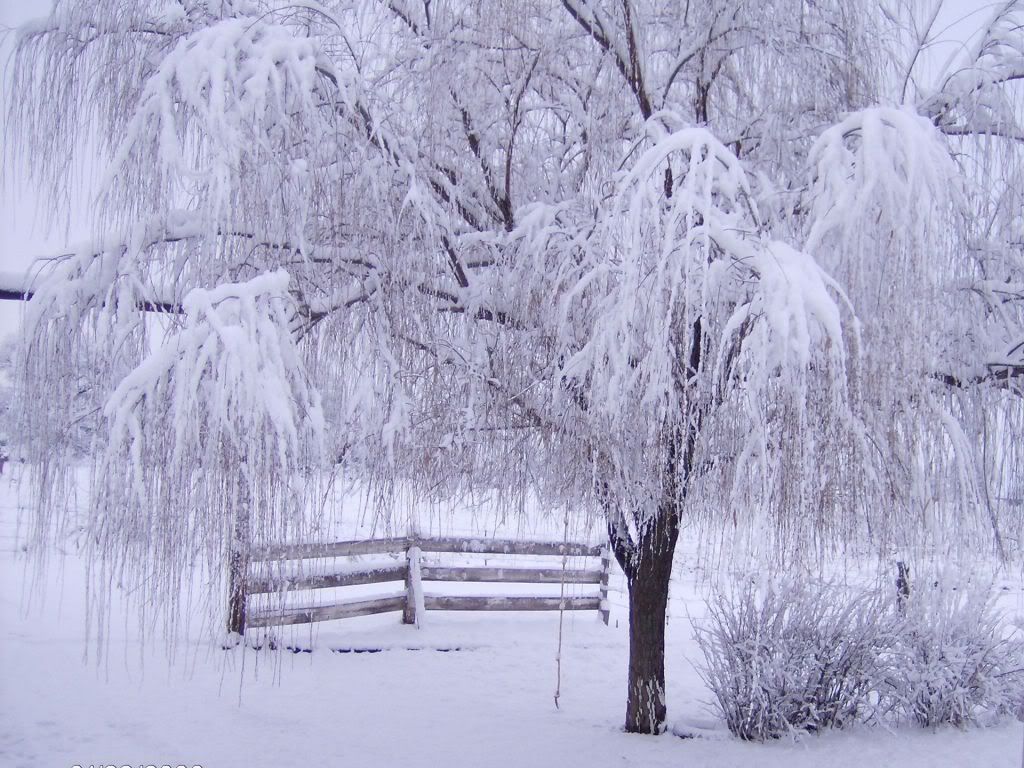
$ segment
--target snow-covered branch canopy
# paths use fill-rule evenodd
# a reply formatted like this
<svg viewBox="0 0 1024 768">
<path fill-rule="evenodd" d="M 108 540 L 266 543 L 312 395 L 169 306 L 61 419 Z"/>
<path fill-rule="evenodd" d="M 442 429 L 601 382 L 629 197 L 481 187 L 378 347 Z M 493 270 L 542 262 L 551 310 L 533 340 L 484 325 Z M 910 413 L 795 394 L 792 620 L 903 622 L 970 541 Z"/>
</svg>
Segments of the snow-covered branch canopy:
<svg viewBox="0 0 1024 768">
<path fill-rule="evenodd" d="M 649 2 L 412 3 L 138 2 L 64 0 L 48 19 L 20 32 L 13 82 L 28 96 L 10 107 L 20 157 L 55 191 L 77 172 L 60 148 L 84 146 L 106 171 L 94 218 L 101 237 L 58 262 L 46 283 L 33 283 L 23 360 L 24 442 L 43 496 L 59 496 L 64 455 L 54 451 L 88 412 L 99 474 L 89 510 L 109 556 L 125 541 L 160 552 L 181 529 L 127 513 L 132 504 L 173 508 L 214 571 L 237 537 L 239 498 L 253 506 L 251 538 L 286 536 L 310 494 L 302 472 L 328 461 L 432 495 L 495 487 L 508 506 L 516 493 L 541 492 L 552 504 L 607 514 L 617 528 L 639 536 L 651 520 L 766 523 L 784 537 L 919 540 L 954 519 L 980 539 L 1016 536 L 1005 499 L 1020 497 L 1021 376 L 1024 372 L 1024 211 L 1018 101 L 1021 3 L 1003 3 L 970 50 L 928 88 L 905 64 L 898 18 L 870 2 L 665 4 Z M 165 585 L 190 557 L 167 548 Z M 156 306 L 176 308 L 157 323 L 144 317 Z M 328 437 L 319 450 L 319 393 Z"/>
</svg>

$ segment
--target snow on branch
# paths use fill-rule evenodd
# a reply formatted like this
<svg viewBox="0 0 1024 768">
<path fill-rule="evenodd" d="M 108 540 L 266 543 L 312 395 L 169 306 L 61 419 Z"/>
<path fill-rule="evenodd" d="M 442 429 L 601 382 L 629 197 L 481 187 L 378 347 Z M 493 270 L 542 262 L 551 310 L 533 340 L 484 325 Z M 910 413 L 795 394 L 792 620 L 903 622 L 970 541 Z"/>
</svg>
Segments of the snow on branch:
<svg viewBox="0 0 1024 768">
<path fill-rule="evenodd" d="M 924 94 L 920 108 L 943 132 L 952 136 L 991 135 L 1024 142 L 1024 128 L 1021 124 L 1020 100 L 1011 86 L 1014 82 L 1024 80 L 1024 37 L 1020 34 L 1024 19 L 1024 5 L 1018 0 L 1008 0 L 996 4 L 988 20 L 964 49 L 963 54 L 947 63 L 945 79 L 933 92 Z M 954 60 L 959 66 L 953 69 Z"/>
<path fill-rule="evenodd" d="M 936 380 L 937 366 L 943 380 L 959 382 L 1006 382 L 1019 366 L 1013 350 L 1019 327 L 1004 299 L 1013 295 L 1013 284 L 980 278 L 990 269 L 983 264 L 975 268 L 970 257 L 979 251 L 966 232 L 974 225 L 966 212 L 967 196 L 978 192 L 969 188 L 969 177 L 958 165 L 942 131 L 911 108 L 873 107 L 851 115 L 821 135 L 810 151 L 812 207 L 806 249 L 834 263 L 838 278 L 849 288 L 859 313 L 879 332 L 891 336 L 909 323 L 922 324 L 920 340 L 929 340 L 901 358 L 910 365 L 901 375 Z M 957 314 L 949 309 L 950 288 L 966 285 L 988 304 L 988 323 L 967 328 L 952 321 Z M 881 262 L 893 266 L 893 276 L 880 285 L 881 274 L 864 270 L 861 264 L 864 252 L 876 252 Z M 904 318 L 882 331 L 879 320 L 898 315 Z M 1002 299 L 991 292 L 994 284 Z"/>
<path fill-rule="evenodd" d="M 925 118 L 908 108 L 872 107 L 854 113 L 822 133 L 811 149 L 808 162 L 812 170 L 812 195 L 814 200 L 806 249 L 815 254 L 830 233 L 851 232 L 865 226 L 877 229 L 888 227 L 894 230 L 906 230 L 909 224 L 914 234 L 931 223 L 931 212 L 948 204 L 957 193 L 959 172 L 938 130 Z"/>
<path fill-rule="evenodd" d="M 101 309 L 112 316 L 119 310 L 180 312 L 180 307 L 171 296 L 154 290 L 150 285 L 153 275 L 147 273 L 147 265 L 142 262 L 146 251 L 154 246 L 174 243 L 198 237 L 202 234 L 202 225 L 194 213 L 178 210 L 151 217 L 136 224 L 127 236 L 111 235 L 82 243 L 69 252 L 55 256 L 36 259 L 32 274 L 9 280 L 12 287 L 16 284 L 22 296 L 30 299 L 27 326 L 32 328 L 55 317 L 71 314 L 81 317 L 91 310 Z"/>
<path fill-rule="evenodd" d="M 692 345 L 706 343 L 696 337 L 695 323 L 726 345 L 741 325 L 748 324 L 741 347 L 751 362 L 756 359 L 762 386 L 782 368 L 804 371 L 827 346 L 834 362 L 842 363 L 843 339 L 837 297 L 843 294 L 812 257 L 764 235 L 741 162 L 706 129 L 690 127 L 668 133 L 655 126 L 653 142 L 620 181 L 620 190 L 608 224 L 620 278 L 615 290 L 615 309 L 594 329 L 594 341 L 583 352 L 604 366 L 614 364 L 601 399 L 615 401 L 623 383 L 647 380 L 650 389 L 638 396 L 640 402 L 651 402 L 652 396 L 673 399 L 680 385 L 679 357 L 688 355 Z M 665 177 L 675 180 L 666 200 Z"/>
<path fill-rule="evenodd" d="M 319 395 L 309 382 L 289 327 L 291 311 L 287 273 L 278 270 L 246 281 L 191 291 L 184 299 L 185 327 L 154 350 L 119 383 L 102 408 L 109 432 L 90 509 L 94 544 L 107 567 L 118 569 L 134 557 L 148 566 L 133 571 L 146 597 L 160 596 L 154 603 L 173 612 L 178 596 L 173 590 L 188 569 L 201 565 L 213 576 L 221 574 L 228 551 L 244 551 L 255 542 L 278 541 L 303 526 L 303 472 L 318 463 L 324 424 Z M 214 597 L 211 620 L 215 620 L 218 600 Z M 150 610 L 144 599 L 139 610 Z"/>
<path fill-rule="evenodd" d="M 273 447 L 273 459 L 283 468 L 297 467 L 307 429 L 314 438 L 323 430 L 318 396 L 307 384 L 291 334 L 287 274 L 279 270 L 242 283 L 223 284 L 211 290 L 195 289 L 184 298 L 185 328 L 155 351 L 119 383 L 103 409 L 111 424 L 111 450 L 121 446 L 135 450 L 150 418 L 168 419 L 173 426 L 173 463 L 202 456 L 207 441 L 224 441 L 228 449 L 248 458 L 254 434 L 262 436 L 263 448 Z M 145 474 L 141 463 L 132 467 L 138 479 Z"/>
<path fill-rule="evenodd" d="M 828 357 L 842 371 L 845 359 L 841 305 L 850 308 L 849 301 L 835 282 L 809 255 L 779 241 L 757 243 L 744 261 L 756 275 L 750 300 L 739 306 L 729 321 L 723 336 L 727 341 L 746 324 L 750 325 L 741 343 L 742 352 L 754 355 L 768 373 L 806 371 L 817 358 Z M 721 354 L 727 352 L 730 346 L 723 344 Z"/>
<path fill-rule="evenodd" d="M 732 474 L 745 487 L 737 507 L 747 514 L 774 491 L 760 486 L 778 471 L 768 459 L 769 428 L 783 402 L 801 419 L 812 391 L 838 413 L 843 411 L 846 360 L 843 315 L 850 307 L 841 290 L 812 257 L 770 237 L 763 231 L 742 162 L 707 129 L 685 125 L 671 131 L 672 116 L 659 115 L 649 123 L 649 144 L 616 180 L 616 191 L 601 214 L 599 225 L 573 263 L 581 265 L 574 284 L 561 297 L 560 317 L 573 327 L 559 330 L 560 338 L 584 340 L 564 354 L 559 374 L 564 386 L 554 397 L 573 406 L 589 432 L 606 496 L 629 511 L 639 529 L 664 512 L 664 497 L 678 497 L 696 474 L 697 451 L 707 451 L 712 442 L 753 469 L 749 456 L 765 457 L 751 486 L 744 469 Z M 798 517 L 802 510 L 778 493 L 770 501 L 786 516 Z M 554 210 L 534 219 L 541 232 L 552 228 Z M 789 473 L 785 481 L 791 487 L 801 484 L 805 474 Z"/>
<path fill-rule="evenodd" d="M 294 194 L 292 213 L 302 209 L 308 190 L 309 161 L 318 148 L 311 138 L 321 136 L 332 113 L 318 105 L 317 94 L 326 81 L 321 77 L 322 63 L 316 41 L 283 25 L 268 22 L 265 18 L 241 17 L 225 18 L 179 38 L 144 85 L 106 179 L 108 187 L 116 177 L 146 176 L 152 185 L 154 164 L 163 183 L 162 192 L 171 199 L 184 192 L 195 197 L 212 224 L 219 223 L 238 200 L 240 175 L 253 166 L 261 171 L 246 177 L 259 188 L 254 197 L 265 202 L 273 189 Z M 289 232 L 301 242 L 302 228 L 291 222 Z"/>
<path fill-rule="evenodd" d="M 125 236 L 106 235 L 84 243 L 70 252 L 38 260 L 28 275 L 10 276 L 9 283 L 15 298 L 27 299 L 19 355 L 16 416 L 23 454 L 45 481 L 40 487 L 42 516 L 38 519 L 37 534 L 45 540 L 51 516 L 60 519 L 69 487 L 75 483 L 69 462 L 94 451 L 91 443 L 101 442 L 99 406 L 119 379 L 138 362 L 149 342 L 151 326 L 144 319 L 144 311 L 181 312 L 181 307 L 172 295 L 159 290 L 169 285 L 149 254 L 154 246 L 190 239 L 199 232 L 194 218 L 181 212 L 170 212 L 139 223 Z"/>
</svg>

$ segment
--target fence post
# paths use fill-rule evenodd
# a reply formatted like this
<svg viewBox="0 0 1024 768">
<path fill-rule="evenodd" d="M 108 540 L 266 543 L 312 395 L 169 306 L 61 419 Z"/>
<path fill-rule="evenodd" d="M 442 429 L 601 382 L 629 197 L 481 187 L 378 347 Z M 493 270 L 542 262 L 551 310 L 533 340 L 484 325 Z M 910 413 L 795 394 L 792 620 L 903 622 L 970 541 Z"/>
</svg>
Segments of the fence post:
<svg viewBox="0 0 1024 768">
<path fill-rule="evenodd" d="M 228 632 L 244 636 L 246 625 L 246 608 L 247 596 L 245 588 L 246 572 L 246 561 L 244 555 L 236 550 L 231 552 L 229 563 L 229 589 Z"/>
<path fill-rule="evenodd" d="M 612 553 L 609 544 L 605 544 L 601 552 L 600 604 L 599 611 L 601 619 L 606 626 L 609 625 L 610 615 L 610 606 L 608 600 L 609 583 Z"/>
<path fill-rule="evenodd" d="M 406 596 L 405 607 L 403 613 L 403 623 L 419 627 L 422 621 L 422 617 L 425 610 L 425 604 L 422 587 L 420 557 L 422 552 L 414 539 L 408 547 L 407 553 Z"/>
<path fill-rule="evenodd" d="M 229 579 L 228 632 L 243 636 L 246 628 L 247 590 L 249 563 L 250 539 L 249 504 L 250 500 L 244 472 L 241 477 L 238 486 L 238 497 L 229 558 Z"/>
<path fill-rule="evenodd" d="M 896 590 L 897 608 L 901 614 L 905 613 L 906 608 L 906 604 L 910 596 L 911 587 L 910 578 L 910 566 L 903 561 L 897 561 L 897 577 L 895 582 Z"/>
</svg>

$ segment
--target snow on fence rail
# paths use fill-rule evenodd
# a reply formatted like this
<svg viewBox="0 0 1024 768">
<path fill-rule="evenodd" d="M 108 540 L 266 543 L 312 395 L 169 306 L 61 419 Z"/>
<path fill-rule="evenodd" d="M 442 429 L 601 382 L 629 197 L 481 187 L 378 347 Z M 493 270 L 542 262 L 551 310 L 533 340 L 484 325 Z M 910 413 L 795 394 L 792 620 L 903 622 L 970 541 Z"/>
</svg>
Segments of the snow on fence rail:
<svg viewBox="0 0 1024 768">
<path fill-rule="evenodd" d="M 418 624 L 423 610 L 499 610 L 503 611 L 598 610 L 605 625 L 609 620 L 608 594 L 611 554 L 607 546 L 568 542 L 564 543 L 466 538 L 402 538 L 270 546 L 253 550 L 244 557 L 236 553 L 231 557 L 228 630 L 242 635 L 245 629 L 356 617 L 392 611 L 402 611 L 404 624 Z M 249 611 L 249 596 L 383 583 L 399 581 L 406 583 L 402 592 L 366 599 L 349 599 L 330 604 Z M 564 584 L 593 584 L 599 587 L 597 594 L 580 596 L 423 595 L 422 582 Z M 251 574 L 252 566 L 314 559 L 404 553 L 404 562 L 356 568 L 336 567 L 328 572 L 307 573 Z M 420 563 L 423 552 L 529 556 L 563 558 L 561 566 L 455 566 Z M 590 568 L 567 568 L 565 557 L 599 558 L 599 566 Z"/>
</svg>

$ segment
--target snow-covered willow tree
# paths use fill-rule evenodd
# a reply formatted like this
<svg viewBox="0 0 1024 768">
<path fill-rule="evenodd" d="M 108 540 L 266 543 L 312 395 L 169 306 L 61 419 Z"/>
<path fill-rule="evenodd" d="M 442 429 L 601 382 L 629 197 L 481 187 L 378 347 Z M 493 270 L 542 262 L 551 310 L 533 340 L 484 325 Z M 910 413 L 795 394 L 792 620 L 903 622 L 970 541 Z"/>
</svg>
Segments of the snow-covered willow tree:
<svg viewBox="0 0 1024 768">
<path fill-rule="evenodd" d="M 1014 0 L 994 6 L 975 37 L 942 67 L 929 55 L 936 15 L 916 2 L 715 0 L 699 3 L 568 0 L 278 3 L 258 0 L 64 0 L 48 19 L 20 30 L 12 71 L 13 158 L 31 166 L 44 193 L 57 201 L 82 168 L 75 151 L 106 169 L 95 211 L 97 241 L 54 262 L 30 305 L 21 369 L 23 440 L 51 526 L 67 520 L 65 440 L 83 417 L 96 423 L 96 471 L 86 517 L 98 564 L 172 618 L 181 581 L 198 564 L 216 578 L 238 547 L 306 533 L 302 510 L 325 460 L 428 495 L 497 488 L 504 504 L 532 492 L 554 505 L 602 515 L 630 591 L 630 656 L 626 729 L 658 733 L 665 720 L 663 649 L 669 577 L 679 529 L 691 522 L 757 530 L 787 554 L 868 537 L 887 545 L 940 539 L 945 531 L 998 548 L 1019 546 L 1020 463 L 1024 361 L 1024 239 L 1021 105 L 1024 5 Z"/>
</svg>

